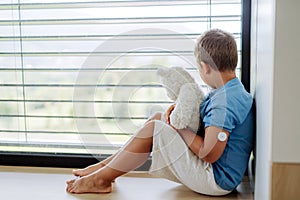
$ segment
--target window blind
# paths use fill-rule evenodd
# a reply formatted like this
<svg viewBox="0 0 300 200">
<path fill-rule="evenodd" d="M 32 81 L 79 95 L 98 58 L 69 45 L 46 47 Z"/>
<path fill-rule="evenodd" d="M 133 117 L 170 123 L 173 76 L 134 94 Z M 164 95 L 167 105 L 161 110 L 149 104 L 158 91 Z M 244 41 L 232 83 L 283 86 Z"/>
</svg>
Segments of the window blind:
<svg viewBox="0 0 300 200">
<path fill-rule="evenodd" d="M 220 28 L 233 33 L 237 41 L 240 61 L 241 57 L 241 30 L 242 4 L 240 0 L 189 0 L 185 1 L 175 0 L 148 0 L 82 1 L 54 0 L 37 1 L 33 0 L 3 0 L 0 5 L 0 152 L 33 152 L 87 154 L 94 153 L 99 154 L 112 153 L 121 146 L 145 121 L 154 111 L 163 111 L 171 103 L 160 84 L 156 72 L 159 67 L 182 66 L 191 72 L 197 78 L 197 72 L 193 52 L 195 39 L 203 32 L 211 28 Z M 240 62 L 236 73 L 240 77 Z M 205 89 L 205 85 L 198 79 L 199 84 Z"/>
</svg>

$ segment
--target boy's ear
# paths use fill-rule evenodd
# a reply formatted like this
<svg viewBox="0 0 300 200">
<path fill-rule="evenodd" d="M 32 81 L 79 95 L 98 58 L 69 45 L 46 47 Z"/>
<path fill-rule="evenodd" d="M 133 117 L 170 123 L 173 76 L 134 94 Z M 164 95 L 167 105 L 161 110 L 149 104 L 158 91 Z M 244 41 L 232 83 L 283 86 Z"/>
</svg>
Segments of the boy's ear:
<svg viewBox="0 0 300 200">
<path fill-rule="evenodd" d="M 206 63 L 202 61 L 201 60 L 201 65 L 205 73 L 205 74 L 209 74 L 211 70 L 210 66 Z"/>
</svg>

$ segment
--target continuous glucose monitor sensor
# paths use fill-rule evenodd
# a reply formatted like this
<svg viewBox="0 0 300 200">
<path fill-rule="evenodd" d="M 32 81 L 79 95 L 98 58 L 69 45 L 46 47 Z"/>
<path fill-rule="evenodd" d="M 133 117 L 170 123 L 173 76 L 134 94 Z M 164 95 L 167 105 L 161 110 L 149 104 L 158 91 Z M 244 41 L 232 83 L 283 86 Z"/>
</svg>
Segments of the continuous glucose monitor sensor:
<svg viewBox="0 0 300 200">
<path fill-rule="evenodd" d="M 217 137 L 219 141 L 224 142 L 227 138 L 227 136 L 225 132 L 219 132 L 219 133 Z"/>
</svg>

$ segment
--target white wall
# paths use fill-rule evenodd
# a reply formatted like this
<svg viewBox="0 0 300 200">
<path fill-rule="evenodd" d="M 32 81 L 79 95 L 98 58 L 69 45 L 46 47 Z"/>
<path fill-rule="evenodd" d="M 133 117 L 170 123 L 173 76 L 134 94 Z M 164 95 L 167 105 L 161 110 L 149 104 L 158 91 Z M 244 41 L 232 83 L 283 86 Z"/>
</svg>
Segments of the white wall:
<svg viewBox="0 0 300 200">
<path fill-rule="evenodd" d="M 300 163 L 300 84 L 300 21 L 299 23 L 300 15 L 300 0 L 276 0 L 276 14 L 275 33 L 274 72 L 273 119 L 272 154 L 272 162 L 295 163 Z"/>
<path fill-rule="evenodd" d="M 257 155 L 255 199 L 262 200 L 270 199 L 271 171 L 271 165 L 273 162 L 288 163 L 300 163 L 300 129 L 297 127 L 300 126 L 300 50 L 300 28 L 299 24 L 300 14 L 300 0 L 252 0 L 252 4 L 251 67 L 254 74 L 252 82 L 255 87 L 251 89 L 255 94 L 257 106 Z"/>
<path fill-rule="evenodd" d="M 275 0 L 252 0 L 252 11 L 251 44 L 251 72 L 254 76 L 251 75 L 252 79 L 252 86 L 256 87 L 251 91 L 255 91 L 255 95 L 257 111 L 257 147 L 256 164 L 255 199 L 260 200 L 265 200 L 270 199 L 270 178 L 271 156 L 271 142 L 273 118 L 273 86 L 274 64 L 274 41 L 275 7 Z"/>
</svg>

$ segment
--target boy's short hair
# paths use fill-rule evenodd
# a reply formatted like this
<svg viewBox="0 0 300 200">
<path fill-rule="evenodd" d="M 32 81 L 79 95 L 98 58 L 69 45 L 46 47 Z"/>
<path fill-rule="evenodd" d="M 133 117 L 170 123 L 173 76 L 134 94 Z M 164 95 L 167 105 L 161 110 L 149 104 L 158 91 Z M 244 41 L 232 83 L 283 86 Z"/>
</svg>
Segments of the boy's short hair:
<svg viewBox="0 0 300 200">
<path fill-rule="evenodd" d="M 213 29 L 203 33 L 198 39 L 195 48 L 194 53 L 196 57 L 198 64 L 202 62 L 209 64 L 212 68 L 221 72 L 230 70 L 231 71 L 235 70 L 237 63 L 238 59 L 237 48 L 235 40 L 233 36 L 229 33 L 219 29 Z"/>
</svg>

